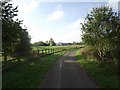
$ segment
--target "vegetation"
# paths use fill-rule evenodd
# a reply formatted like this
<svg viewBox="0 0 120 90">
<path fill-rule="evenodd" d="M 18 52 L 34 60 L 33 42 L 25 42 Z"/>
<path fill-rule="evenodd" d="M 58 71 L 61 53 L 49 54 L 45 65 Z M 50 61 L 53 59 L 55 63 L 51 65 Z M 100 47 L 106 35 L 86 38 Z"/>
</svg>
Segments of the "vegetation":
<svg viewBox="0 0 120 90">
<path fill-rule="evenodd" d="M 119 53 L 120 51 L 118 42 L 119 44 L 120 40 L 120 23 L 119 25 L 120 17 L 119 19 L 116 13 L 112 11 L 112 8 L 104 6 L 100 6 L 102 7 L 94 8 L 93 9 L 90 14 L 88 14 L 85 20 L 85 22 L 86 23 L 82 24 L 83 37 L 82 38 L 85 44 L 90 47 L 93 48 L 94 53 L 96 53 L 96 56 L 98 60 L 103 61 L 107 61 L 116 59 L 117 61 L 119 58 L 118 52 Z"/>
<path fill-rule="evenodd" d="M 44 43 L 46 42 L 41 41 L 33 43 L 32 47 L 33 46 L 35 47 L 38 46 L 48 46 L 48 44 Z"/>
<path fill-rule="evenodd" d="M 56 61 L 58 57 L 59 57 L 65 53 L 66 52 L 59 52 L 54 54 L 53 54 L 46 57 L 40 58 L 30 62 L 26 62 L 15 68 L 11 69 L 8 71 L 4 73 L 3 74 L 2 78 L 3 78 L 2 80 L 3 88 L 34 88 L 38 87 L 43 79 L 47 72 L 52 66 Z"/>
<path fill-rule="evenodd" d="M 57 58 L 65 53 L 64 49 L 68 50 L 73 48 L 86 47 L 81 49 L 81 52 L 78 51 L 76 55 L 78 60 L 87 73 L 91 76 L 100 87 L 115 88 L 119 87 L 118 86 L 118 68 L 117 68 L 120 58 L 120 54 L 119 56 L 120 50 L 120 18 L 118 17 L 116 12 L 113 12 L 112 8 L 104 6 L 99 7 L 97 8 L 93 8 L 93 10 L 87 16 L 84 23 L 82 25 L 83 36 L 82 38 L 83 42 L 76 42 L 70 43 L 70 46 L 55 46 L 57 45 L 53 39 L 51 38 L 47 41 L 46 42 L 40 41 L 35 43 L 31 45 L 30 42 L 31 38 L 29 35 L 26 27 L 22 27 L 23 21 L 22 21 L 18 19 L 14 20 L 14 17 L 18 16 L 17 15 L 18 9 L 17 11 L 18 6 L 14 8 L 13 9 L 13 5 L 8 2 L 2 1 L 0 1 L 1 4 L 2 2 L 2 13 L 0 13 L 2 16 L 0 20 L 2 20 L 2 50 L 2 54 L 4 58 L 4 65 L 7 65 L 8 58 L 11 58 L 19 61 L 20 57 L 24 60 L 25 60 L 26 55 L 28 60 L 33 54 L 33 57 L 40 56 L 41 53 L 39 53 L 40 49 L 43 53 L 41 54 L 48 54 L 50 49 L 55 49 L 57 53 L 50 55 L 49 56 L 35 59 L 34 61 L 32 60 L 28 62 L 24 62 L 22 64 L 15 68 L 11 69 L 8 71 L 3 73 L 3 88 L 23 88 L 27 87 L 31 88 L 38 87 L 40 84 L 46 73 L 49 69 L 55 62 Z M 39 52 L 37 53 L 31 53 L 32 50 Z M 62 52 L 57 52 L 57 50 L 61 50 L 59 49 L 63 49 Z M 0 48 L 1 50 L 1 45 Z"/>
<path fill-rule="evenodd" d="M 118 66 L 120 58 L 120 55 L 117 53 L 120 53 L 120 22 L 120 18 L 118 17 L 116 12 L 113 12 L 112 8 L 105 6 L 100 6 L 102 7 L 93 8 L 93 10 L 87 16 L 83 24 L 82 25 L 82 29 L 83 35 L 82 39 L 84 44 L 86 46 L 76 53 L 77 58 L 83 68 L 98 85 L 102 88 L 118 88 L 118 76 L 119 78 L 118 71 Z"/>
<path fill-rule="evenodd" d="M 55 43 L 54 41 L 51 37 L 50 40 L 49 40 L 45 42 L 42 41 L 36 42 L 32 44 L 33 47 L 44 46 L 62 46 L 75 45 L 84 45 L 84 43 L 83 42 L 79 42 L 67 43 L 61 43 L 63 42 Z"/>
<path fill-rule="evenodd" d="M 56 44 L 52 38 L 50 38 L 50 40 L 45 42 L 41 41 L 33 43 L 32 46 L 55 46 Z"/>
<path fill-rule="evenodd" d="M 100 88 L 118 88 L 119 84 L 118 86 L 119 82 L 118 84 L 119 80 L 118 82 L 119 79 L 118 78 L 118 73 L 117 66 L 113 64 L 109 65 L 108 63 L 99 63 L 99 61 L 92 58 L 88 58 L 90 59 L 86 58 L 86 56 L 81 52 L 85 51 L 85 53 L 88 49 L 87 50 L 85 49 L 83 50 L 78 50 L 76 54 L 77 59 L 80 63 L 80 65 L 85 71 L 96 83 Z"/>
<path fill-rule="evenodd" d="M 38 50 L 51 49 L 61 49 L 59 48 L 64 49 L 71 49 L 69 48 L 73 49 L 71 48 L 77 48 L 84 47 L 84 45 L 70 45 L 66 46 L 38 46 L 34 47 L 33 45 L 32 49 L 34 50 Z"/>
<path fill-rule="evenodd" d="M 55 46 L 56 44 L 52 38 L 50 38 L 49 43 L 50 46 Z"/>
<path fill-rule="evenodd" d="M 2 1 L 2 12 L 1 16 L 2 14 L 1 20 L 2 18 L 2 40 L 3 38 L 2 47 L 2 52 L 4 57 L 4 61 L 6 64 L 7 58 L 8 56 L 12 57 L 16 57 L 15 53 L 16 54 L 23 52 L 29 52 L 31 50 L 30 41 L 30 36 L 29 36 L 26 28 L 23 28 L 21 27 L 22 21 L 18 20 L 19 19 L 14 20 L 12 19 L 16 16 L 17 16 L 18 9 L 17 11 L 18 6 L 14 8 L 13 8 L 12 4 L 8 3 L 10 2 Z"/>
<path fill-rule="evenodd" d="M 2 65 L 3 71 L 9 70 L 11 68 L 15 68 L 13 67 L 18 66 L 25 62 L 30 61 L 32 61 L 38 58 L 41 58 L 48 55 L 54 54 L 60 52 L 67 51 L 72 49 L 76 49 L 84 46 L 73 45 L 75 46 L 45 46 L 33 47 L 32 51 L 24 57 L 21 55 L 23 54 L 21 54 L 17 56 L 19 58 L 13 58 L 9 57 L 5 64 L 3 63 Z M 24 55 L 24 52 L 23 53 Z"/>
</svg>

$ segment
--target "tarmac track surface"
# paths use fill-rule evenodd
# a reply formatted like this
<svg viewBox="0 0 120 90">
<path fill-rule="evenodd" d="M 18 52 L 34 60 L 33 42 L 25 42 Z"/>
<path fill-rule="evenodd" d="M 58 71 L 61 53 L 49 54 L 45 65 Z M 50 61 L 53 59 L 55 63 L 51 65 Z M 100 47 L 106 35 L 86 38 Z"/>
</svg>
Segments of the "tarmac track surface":
<svg viewBox="0 0 120 90">
<path fill-rule="evenodd" d="M 97 86 L 95 84 L 87 75 L 82 69 L 80 66 L 80 65 L 79 61 L 78 63 L 75 56 L 75 52 L 77 51 L 73 50 L 75 51 L 71 51 L 67 53 L 63 56 L 62 55 L 50 70 L 49 70 L 41 84 L 39 88 L 97 88 Z"/>
</svg>

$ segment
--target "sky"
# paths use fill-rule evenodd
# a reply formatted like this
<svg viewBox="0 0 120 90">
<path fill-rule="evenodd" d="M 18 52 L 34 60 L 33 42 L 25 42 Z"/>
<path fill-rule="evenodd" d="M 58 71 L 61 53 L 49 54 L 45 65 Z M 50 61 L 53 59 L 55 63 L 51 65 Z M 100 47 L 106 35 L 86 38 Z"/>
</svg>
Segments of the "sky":
<svg viewBox="0 0 120 90">
<path fill-rule="evenodd" d="M 19 20 L 24 20 L 23 22 L 23 26 L 25 25 L 27 28 L 28 32 L 31 37 L 31 43 L 37 42 L 39 41 L 43 41 L 45 42 L 51 38 L 57 43 L 60 42 L 69 43 L 76 42 L 80 42 L 81 40 L 82 34 L 81 27 L 80 23 L 83 23 L 85 18 L 87 15 L 92 9 L 92 8 L 101 6 L 106 5 L 113 7 L 113 8 L 116 12 L 118 10 L 117 1 L 120 1 L 118 0 L 114 0 L 114 3 L 113 0 L 96 0 L 96 3 L 95 0 L 56 0 L 42 0 L 12 0 L 14 7 L 18 5 L 18 11 L 19 9 L 18 16 L 15 18 L 19 18 Z"/>
</svg>

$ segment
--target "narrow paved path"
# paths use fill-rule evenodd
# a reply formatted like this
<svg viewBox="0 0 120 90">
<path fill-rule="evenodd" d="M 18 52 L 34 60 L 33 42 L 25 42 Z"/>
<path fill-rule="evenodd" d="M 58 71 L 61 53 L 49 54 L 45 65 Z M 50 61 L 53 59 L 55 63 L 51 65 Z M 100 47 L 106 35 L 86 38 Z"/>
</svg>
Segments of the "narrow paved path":
<svg viewBox="0 0 120 90">
<path fill-rule="evenodd" d="M 97 88 L 97 86 L 95 84 L 86 74 L 81 68 L 79 62 L 76 61 L 75 55 L 75 51 L 70 51 L 72 52 L 67 53 L 63 56 L 58 59 L 58 60 L 54 65 L 49 71 L 45 77 L 42 83 L 41 84 L 40 88 Z"/>
</svg>

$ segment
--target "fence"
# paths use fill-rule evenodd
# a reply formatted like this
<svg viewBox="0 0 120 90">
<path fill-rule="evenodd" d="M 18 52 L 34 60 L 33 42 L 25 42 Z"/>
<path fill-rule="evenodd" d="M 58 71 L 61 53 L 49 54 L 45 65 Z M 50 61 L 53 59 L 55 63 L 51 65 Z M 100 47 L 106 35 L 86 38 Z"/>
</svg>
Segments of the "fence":
<svg viewBox="0 0 120 90">
<path fill-rule="evenodd" d="M 1 70 L 4 70 L 19 64 L 22 62 L 26 61 L 30 61 L 44 56 L 52 54 L 63 51 L 75 49 L 81 48 L 79 47 L 71 47 L 65 48 L 67 47 L 63 48 L 59 48 L 51 49 L 35 50 L 32 50 L 32 51 L 28 53 L 24 52 L 12 54 L 12 56 L 15 58 L 11 58 L 10 60 L 10 58 L 6 61 L 1 61 L 4 63 L 2 65 L 3 69 Z"/>
</svg>

